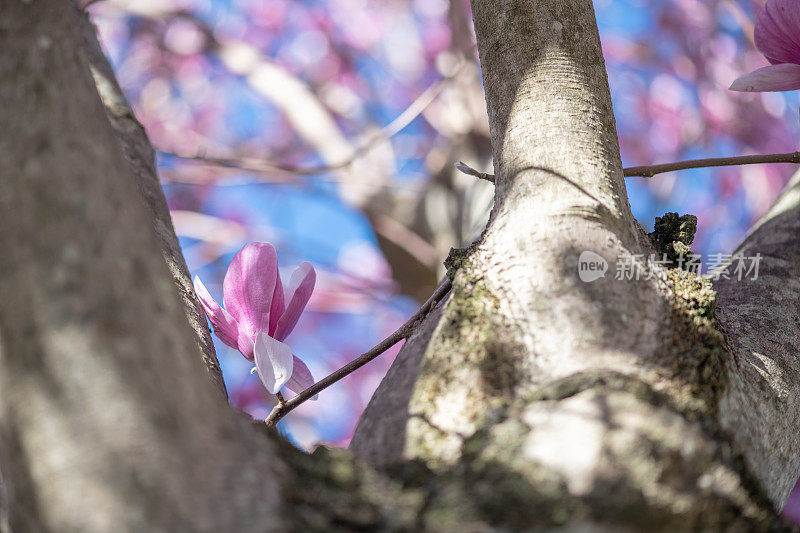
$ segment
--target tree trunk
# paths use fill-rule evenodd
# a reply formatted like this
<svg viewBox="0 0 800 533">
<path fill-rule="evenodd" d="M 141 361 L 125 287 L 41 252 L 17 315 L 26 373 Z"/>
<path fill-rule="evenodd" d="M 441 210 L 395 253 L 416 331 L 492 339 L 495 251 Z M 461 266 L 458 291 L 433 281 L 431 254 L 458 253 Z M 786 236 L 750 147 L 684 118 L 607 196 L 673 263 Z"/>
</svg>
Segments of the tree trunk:
<svg viewBox="0 0 800 533">
<path fill-rule="evenodd" d="M 153 211 L 146 208 L 114 128 L 109 122 L 90 73 L 81 27 L 84 21 L 71 1 L 39 0 L 31 2 L 5 2 L 0 12 L 0 120 L 6 133 L 0 137 L 0 276 L 0 531 L 143 531 L 230 530 L 235 523 L 252 529 L 268 520 L 280 525 L 280 515 L 274 512 L 277 463 L 268 453 L 270 445 L 229 409 L 213 388 L 202 363 L 202 353 L 187 318 L 154 229 Z"/>
<path fill-rule="evenodd" d="M 87 49 L 82 15 L 66 0 L 7 2 L 0 11 L 0 118 L 8 135 L 0 136 L 0 488 L 0 531 L 135 531 L 526 530 L 564 526 L 594 530 L 780 529 L 777 512 L 796 476 L 798 450 L 797 307 L 797 181 L 742 246 L 769 256 L 758 284 L 719 283 L 718 321 L 711 285 L 679 270 L 655 265 L 652 278 L 614 280 L 614 266 L 622 255 L 650 252 L 649 241 L 631 216 L 625 193 L 609 93 L 591 0 L 473 0 L 498 181 L 490 224 L 478 244 L 449 258 L 453 291 L 407 343 L 362 418 L 350 451 L 320 449 L 309 457 L 230 410 L 212 385 L 220 377 L 153 176 L 150 150 L 101 61 L 89 75 L 97 50 L 93 36 Z M 605 277 L 586 283 L 578 276 L 578 257 L 589 249 L 612 265 Z M 754 317 L 754 304 L 769 307 Z"/>
</svg>

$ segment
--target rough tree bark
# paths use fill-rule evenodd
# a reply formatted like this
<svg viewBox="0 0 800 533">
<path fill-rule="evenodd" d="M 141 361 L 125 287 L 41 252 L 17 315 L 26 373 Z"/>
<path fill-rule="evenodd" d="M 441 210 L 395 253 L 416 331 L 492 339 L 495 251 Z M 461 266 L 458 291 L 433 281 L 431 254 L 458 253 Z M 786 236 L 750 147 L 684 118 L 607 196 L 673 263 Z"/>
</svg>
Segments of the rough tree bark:
<svg viewBox="0 0 800 533">
<path fill-rule="evenodd" d="M 658 268 L 653 279 L 622 282 L 608 276 L 588 284 L 577 279 L 579 252 L 591 249 L 613 264 L 620 255 L 651 249 L 627 205 L 606 78 L 591 0 L 473 0 L 487 97 L 497 178 L 495 205 L 487 231 L 477 245 L 449 258 L 454 291 L 407 343 L 360 422 L 351 451 L 320 449 L 309 457 L 230 410 L 208 379 L 209 355 L 187 317 L 194 300 L 175 261 L 174 234 L 163 218 L 163 199 L 141 181 L 153 171 L 145 143 L 129 151 L 123 137 L 139 127 L 130 115 L 120 127 L 101 84 L 112 75 L 101 69 L 99 97 L 89 70 L 95 42 L 86 47 L 82 15 L 66 0 L 7 0 L 0 11 L 0 117 L 6 133 L 0 137 L 0 409 L 0 531 L 121 531 L 494 530 L 552 528 L 598 530 L 779 529 L 778 508 L 797 472 L 797 268 L 798 185 L 796 180 L 741 248 L 765 254 L 762 279 L 745 287 L 721 280 L 717 315 L 712 287 L 679 270 Z"/>
<path fill-rule="evenodd" d="M 149 212 L 163 257 L 169 269 L 182 300 L 187 318 L 194 331 L 212 380 L 223 395 L 228 397 L 204 312 L 194 292 L 191 277 L 180 249 L 178 239 L 175 233 L 167 204 L 155 168 L 153 149 L 142 126 L 136 119 L 116 80 L 114 73 L 98 42 L 95 28 L 86 16 L 80 22 L 85 45 L 85 51 L 98 93 L 105 107 L 108 119 L 117 134 L 124 159 L 129 166 L 138 190 Z"/>
<path fill-rule="evenodd" d="M 715 296 L 708 281 L 699 281 L 682 271 L 655 266 L 653 279 L 619 281 L 609 275 L 591 283 L 580 282 L 576 266 L 581 251 L 592 250 L 613 265 L 623 257 L 652 252 L 627 205 L 609 92 L 591 1 L 472 1 L 491 128 L 497 184 L 493 214 L 480 244 L 453 258 L 454 290 L 444 309 L 405 346 L 360 421 L 351 448 L 374 465 L 384 467 L 415 458 L 440 471 L 465 475 L 476 505 L 458 517 L 492 518 L 514 527 L 568 523 L 592 526 L 687 528 L 769 528 L 775 519 L 766 498 L 778 509 L 785 500 L 798 474 L 797 285 L 797 198 L 792 191 L 776 208 L 782 220 L 778 239 L 768 218 L 742 246 L 745 252 L 762 251 L 773 266 L 756 282 L 721 282 L 720 317 L 729 342 L 715 326 Z M 520 505 L 515 513 L 508 513 L 509 501 Z"/>
<path fill-rule="evenodd" d="M 233 416 L 211 385 L 201 360 L 202 355 L 153 230 L 153 214 L 143 203 L 130 165 L 94 87 L 81 30 L 81 15 L 70 1 L 5 1 L 0 12 L 0 98 L 4 103 L 0 116 L 6 132 L 0 138 L 0 242 L 2 246 L 0 300 L 0 528 L 4 531 L 132 531 L 205 529 L 271 517 L 276 487 L 274 464 L 252 450 L 268 450 L 245 421 Z M 217 505 L 229 493 L 235 496 L 227 506 Z M 267 468 L 260 476 L 252 475 L 257 467 Z M 244 493 L 229 492 L 241 484 Z"/>
</svg>

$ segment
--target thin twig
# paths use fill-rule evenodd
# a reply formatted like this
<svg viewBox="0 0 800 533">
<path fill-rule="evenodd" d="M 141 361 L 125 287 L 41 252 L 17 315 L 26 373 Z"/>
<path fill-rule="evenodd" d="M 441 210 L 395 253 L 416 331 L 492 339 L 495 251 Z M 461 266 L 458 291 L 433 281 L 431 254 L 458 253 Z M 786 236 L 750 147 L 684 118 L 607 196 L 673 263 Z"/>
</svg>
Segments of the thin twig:
<svg viewBox="0 0 800 533">
<path fill-rule="evenodd" d="M 652 177 L 657 174 L 685 169 L 715 167 L 742 165 L 770 163 L 800 163 L 800 152 L 793 152 L 791 153 L 741 156 L 717 158 L 698 159 L 658 165 L 631 167 L 624 169 L 624 177 Z"/>
<path fill-rule="evenodd" d="M 460 161 L 455 164 L 456 169 L 465 174 L 469 175 L 494 183 L 494 175 L 480 172 L 461 161 Z"/>
<path fill-rule="evenodd" d="M 401 131 L 417 118 L 443 91 L 462 69 L 465 63 L 463 59 L 452 71 L 439 81 L 429 87 L 418 97 L 399 115 L 395 119 L 373 135 L 353 152 L 349 157 L 338 163 L 308 167 L 283 165 L 257 158 L 243 157 L 225 158 L 213 157 L 200 154 L 191 155 L 162 150 L 157 150 L 162 154 L 185 160 L 193 161 L 207 165 L 256 172 L 266 172 L 299 175 L 313 175 L 340 170 L 349 166 L 381 142 L 389 139 Z"/>
<path fill-rule="evenodd" d="M 671 163 L 647 166 L 628 167 L 623 169 L 623 177 L 652 177 L 657 174 L 688 169 L 729 166 L 774 163 L 787 163 L 800 164 L 800 152 L 773 154 L 740 156 L 717 158 L 708 158 L 682 161 Z M 494 182 L 495 177 L 491 174 L 482 173 L 462 162 L 458 162 L 455 168 L 464 173 L 489 181 Z"/>
<path fill-rule="evenodd" d="M 269 426 L 273 426 L 283 417 L 299 405 L 371 361 L 399 342 L 412 334 L 417 323 L 426 317 L 443 297 L 449 292 L 451 285 L 449 278 L 445 277 L 431 296 L 420 308 L 417 312 L 392 334 L 377 345 L 357 358 L 301 392 L 296 396 L 281 404 L 276 405 L 264 422 Z"/>
</svg>

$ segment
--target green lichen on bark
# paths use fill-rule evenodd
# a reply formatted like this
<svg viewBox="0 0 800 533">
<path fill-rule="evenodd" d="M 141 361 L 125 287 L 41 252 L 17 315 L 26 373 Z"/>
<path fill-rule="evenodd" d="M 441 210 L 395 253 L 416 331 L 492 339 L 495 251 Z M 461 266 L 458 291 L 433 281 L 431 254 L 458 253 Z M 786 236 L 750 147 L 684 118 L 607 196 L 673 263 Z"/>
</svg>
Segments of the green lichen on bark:
<svg viewBox="0 0 800 533">
<path fill-rule="evenodd" d="M 452 248 L 444 262 L 444 266 L 446 267 L 446 273 L 448 278 L 453 281 L 456 273 L 475 250 L 478 243 L 474 243 L 466 248 Z"/>
<path fill-rule="evenodd" d="M 683 270 L 675 268 L 667 271 L 665 297 L 666 313 L 665 326 L 661 332 L 661 350 L 657 356 L 665 373 L 665 382 L 669 391 L 679 403 L 690 409 L 701 409 L 713 414 L 716 410 L 720 396 L 726 384 L 726 376 L 723 363 L 724 337 L 717 328 L 715 315 L 716 294 L 709 280 Z"/>
<path fill-rule="evenodd" d="M 655 217 L 654 231 L 648 234 L 651 243 L 659 255 L 666 258 L 670 267 L 687 268 L 686 264 L 692 253 L 691 246 L 697 227 L 697 217 L 690 214 L 679 216 L 678 213 L 669 212 L 660 217 Z"/>
<path fill-rule="evenodd" d="M 448 420 L 438 421 L 435 414 L 451 410 L 459 420 L 459 426 L 477 429 L 494 419 L 516 395 L 519 384 L 528 381 L 523 368 L 524 351 L 511 328 L 504 324 L 499 313 L 499 299 L 491 290 L 482 275 L 483 270 L 479 263 L 477 245 L 461 250 L 452 251 L 446 263 L 453 278 L 453 287 L 433 340 L 427 348 L 423 360 L 419 379 L 415 387 L 410 405 L 412 438 L 408 445 L 412 456 L 422 457 L 434 464 L 448 464 L 457 459 L 464 435 L 447 430 Z"/>
<path fill-rule="evenodd" d="M 453 279 L 453 296 L 443 318 L 438 342 L 449 346 L 450 352 L 464 358 L 464 363 L 473 364 L 479 371 L 481 389 L 492 397 L 507 400 L 513 396 L 517 385 L 525 379 L 524 372 L 520 372 L 520 362 L 524 354 L 524 349 L 509 328 L 503 325 L 498 311 L 500 304 L 499 298 L 490 290 L 482 274 L 483 269 L 474 260 L 477 245 L 473 245 L 457 253 L 459 259 L 450 263 L 456 270 Z M 439 360 L 431 359 L 429 364 L 442 368 Z"/>
<path fill-rule="evenodd" d="M 656 358 L 656 364 L 661 370 L 665 391 L 689 412 L 698 409 L 715 412 L 720 394 L 724 388 L 726 377 L 723 364 L 724 337 L 717 328 L 715 319 L 716 293 L 709 281 L 688 270 L 688 262 L 692 255 L 690 246 L 697 228 L 697 218 L 690 214 L 666 213 L 661 217 L 656 217 L 653 231 L 648 236 L 660 259 L 666 259 L 666 279 L 661 279 L 660 288 L 665 306 L 665 327 L 661 327 L 660 350 Z"/>
<path fill-rule="evenodd" d="M 291 530 L 299 532 L 314 531 L 414 531 L 429 489 L 422 481 L 414 484 L 395 479 L 366 465 L 345 450 L 320 446 L 310 455 L 298 451 L 282 437 L 272 434 L 272 438 L 281 448 L 281 454 L 291 466 L 294 472 L 283 487 L 283 496 L 294 520 Z"/>
<path fill-rule="evenodd" d="M 610 442 L 625 442 L 624 433 L 614 420 L 609 420 L 603 461 L 594 476 L 591 489 L 578 495 L 570 489 L 567 480 L 552 468 L 531 459 L 526 452 L 531 433 L 538 429 L 523 421 L 520 411 L 527 408 L 524 401 L 518 401 L 499 419 L 481 428 L 463 442 L 459 463 L 429 480 L 431 489 L 420 521 L 428 531 L 483 530 L 532 531 L 575 525 L 591 525 L 610 530 L 663 531 L 784 531 L 786 527 L 771 509 L 768 502 L 751 491 L 739 476 L 738 464 L 729 448 L 714 441 L 687 448 L 682 440 L 686 433 L 657 425 L 648 425 L 649 433 L 640 434 L 621 455 L 610 450 Z M 624 390 L 610 391 L 601 389 L 583 391 L 612 405 L 623 400 L 638 410 L 640 403 Z M 681 423 L 681 414 L 670 409 L 669 416 Z M 649 407 L 655 414 L 663 407 L 655 402 Z"/>
<path fill-rule="evenodd" d="M 525 457 L 524 447 L 532 428 L 513 416 L 505 416 L 502 420 L 481 429 L 464 442 L 459 468 L 455 470 L 458 485 L 465 501 L 473 502 L 472 518 L 515 530 L 525 530 L 567 523 L 575 510 L 575 504 L 561 475 Z M 446 514 L 440 511 L 437 517 L 437 526 L 445 526 L 442 522 Z"/>
</svg>

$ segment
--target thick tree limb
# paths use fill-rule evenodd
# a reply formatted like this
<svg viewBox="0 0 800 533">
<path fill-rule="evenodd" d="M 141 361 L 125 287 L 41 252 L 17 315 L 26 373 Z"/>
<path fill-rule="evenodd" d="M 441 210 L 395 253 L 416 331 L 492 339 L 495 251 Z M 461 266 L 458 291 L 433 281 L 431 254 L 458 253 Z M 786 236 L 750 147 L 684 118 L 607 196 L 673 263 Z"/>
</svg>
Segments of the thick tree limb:
<svg viewBox="0 0 800 533">
<path fill-rule="evenodd" d="M 735 252 L 747 258 L 744 264 L 749 268 L 757 254 L 761 256 L 757 273 L 737 273 L 738 260 L 731 262 L 714 284 L 719 296 L 718 311 L 720 325 L 726 335 L 733 357 L 726 362 L 730 383 L 721 403 L 720 414 L 722 425 L 733 434 L 759 479 L 765 486 L 773 502 L 780 506 L 785 502 L 800 473 L 800 366 L 797 361 L 800 350 L 800 213 L 800 173 L 796 173 L 771 209 L 756 225 Z"/>
<path fill-rule="evenodd" d="M 195 333 L 203 358 L 212 380 L 223 395 L 228 397 L 204 312 L 194 292 L 190 274 L 184 260 L 156 170 L 153 150 L 143 128 L 134 115 L 122 93 L 112 69 L 100 47 L 94 27 L 85 14 L 81 18 L 81 30 L 84 38 L 86 51 L 98 92 L 106 109 L 109 121 L 116 132 L 122 151 L 143 201 L 150 213 L 163 257 L 168 266 L 174 282 L 182 299 L 187 318 Z"/>
<path fill-rule="evenodd" d="M 651 252 L 627 204 L 609 91 L 591 1 L 472 0 L 497 174 L 494 210 L 481 242 L 460 255 L 449 301 L 424 327 L 429 339 L 409 339 L 361 419 L 351 449 L 382 469 L 413 458 L 440 472 L 461 472 L 475 504 L 464 513 L 514 529 L 569 525 L 574 528 L 651 530 L 726 529 L 766 530 L 779 523 L 773 509 L 717 420 L 720 397 L 725 389 L 724 350 L 713 320 L 714 296 L 709 284 L 683 272 L 652 265 L 651 276 L 634 280 L 614 279 L 615 268 L 627 255 Z M 609 264 L 605 277 L 583 282 L 576 268 L 585 250 Z M 501 512 L 514 505 L 515 515 Z M 393 392 L 404 383 L 402 396 Z M 391 437 L 402 442 L 386 446 Z"/>
<path fill-rule="evenodd" d="M 3 489 L 3 518 L 13 531 L 263 531 L 265 523 L 280 529 L 284 515 L 277 510 L 281 462 L 272 456 L 274 446 L 233 413 L 211 387 L 198 355 L 196 335 L 188 326 L 182 302 L 176 295 L 173 279 L 163 261 L 148 212 L 97 93 L 85 59 L 78 12 L 70 1 L 7 2 L 0 12 L 0 100 L 0 120 L 11 134 L 0 136 L 0 280 L 0 467 Z"/>
</svg>

